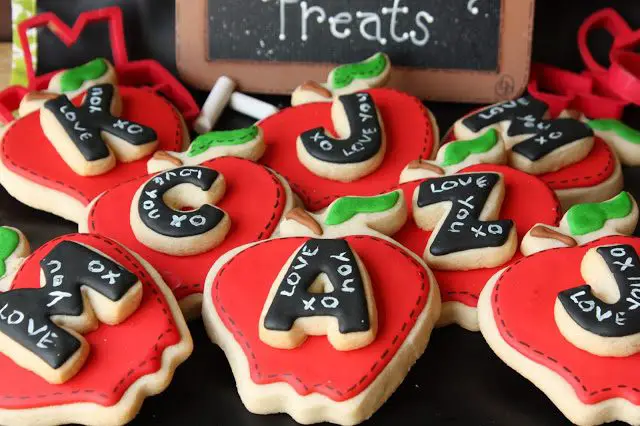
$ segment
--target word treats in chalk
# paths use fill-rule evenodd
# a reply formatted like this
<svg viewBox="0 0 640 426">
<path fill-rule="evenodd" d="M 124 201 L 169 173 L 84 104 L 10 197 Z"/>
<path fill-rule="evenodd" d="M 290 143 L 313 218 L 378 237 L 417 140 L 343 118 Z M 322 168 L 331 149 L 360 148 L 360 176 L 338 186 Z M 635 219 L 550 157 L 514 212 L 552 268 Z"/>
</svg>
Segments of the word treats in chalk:
<svg viewBox="0 0 640 426">
<path fill-rule="evenodd" d="M 474 139 L 454 141 L 446 144 L 439 149 L 435 160 L 415 160 L 409 163 L 403 170 L 400 177 L 400 184 L 421 179 L 454 174 L 467 167 L 477 164 L 507 164 L 507 157 L 504 145 L 496 129 L 490 129 Z"/>
<path fill-rule="evenodd" d="M 43 288 L 10 290 L 0 295 L 0 334 L 2 343 L 0 351 L 22 367 L 32 371 L 51 383 L 64 383 L 75 375 L 82 367 L 88 357 L 89 345 L 79 335 L 95 329 L 98 321 L 113 325 L 122 322 L 137 309 L 142 298 L 142 285 L 135 275 L 101 254 L 74 242 L 66 241 L 58 244 L 41 262 L 45 282 Z M 81 286 L 88 289 L 86 296 L 81 291 Z M 74 333 L 68 332 L 65 328 L 71 329 Z"/>
<path fill-rule="evenodd" d="M 495 267 L 504 263 L 513 257 L 517 246 L 517 237 L 513 220 L 497 220 L 505 194 L 504 177 L 498 173 L 466 173 L 447 177 L 430 179 L 420 184 L 414 192 L 413 207 L 414 220 L 419 228 L 429 231 L 433 230 L 424 253 L 424 258 L 427 263 L 437 269 L 451 269 L 458 270 Z"/>
<path fill-rule="evenodd" d="M 223 131 L 214 131 L 203 134 L 194 139 L 187 150 L 183 152 L 156 151 L 147 164 L 148 173 L 152 173 L 176 167 L 198 165 L 215 158 L 226 156 L 231 156 L 256 161 L 262 157 L 266 148 L 263 133 L 260 127 L 254 125 L 246 128 Z"/>
<path fill-rule="evenodd" d="M 574 205 L 564 215 L 558 227 L 541 224 L 537 224 L 529 230 L 522 240 L 520 247 L 521 252 L 527 256 L 545 250 L 562 247 L 572 247 L 585 244 L 608 235 L 632 235 L 638 223 L 638 207 L 636 201 L 630 193 L 623 191 L 613 198 L 599 203 L 587 203 Z"/>
<path fill-rule="evenodd" d="M 131 162 L 147 156 L 155 150 L 158 144 L 156 132 L 151 128 L 118 117 L 121 111 L 121 101 L 116 86 L 108 84 L 89 87 L 81 107 L 77 107 L 65 96 L 60 96 L 45 103 L 40 116 L 42 130 L 69 167 L 82 176 L 93 176 L 103 174 L 114 168 L 116 164 L 116 158 L 123 163 Z"/>
<path fill-rule="evenodd" d="M 327 421 L 345 425 L 357 424 L 370 417 L 391 394 L 426 347 L 433 325 L 440 313 L 440 298 L 436 282 L 431 272 L 418 257 L 387 236 L 402 227 L 407 218 L 407 208 L 400 190 L 378 196 L 338 198 L 325 209 L 315 213 L 298 208 L 291 210 L 278 227 L 277 237 L 235 248 L 218 259 L 207 276 L 203 299 L 203 319 L 210 336 L 221 346 L 230 363 L 243 402 L 252 413 L 263 414 L 286 412 L 299 422 L 306 424 Z M 341 368 L 309 369 L 308 365 L 334 365 Z"/>
<path fill-rule="evenodd" d="M 283 268 L 273 285 L 264 307 L 260 323 L 260 339 L 274 348 L 292 349 L 301 345 L 309 335 L 326 334 L 329 341 L 335 349 L 346 351 L 353 350 L 366 346 L 374 340 L 377 327 L 377 316 L 370 280 L 365 267 L 345 240 L 313 239 L 306 242 Z"/>
<path fill-rule="evenodd" d="M 357 180 L 375 171 L 383 161 L 386 149 L 386 142 L 382 121 L 375 103 L 369 93 L 361 92 L 355 94 L 342 96 L 334 102 L 331 110 L 333 123 L 339 138 L 334 138 L 323 128 L 315 128 L 302 133 L 298 138 L 296 145 L 299 161 L 313 173 L 324 178 L 345 182 Z"/>
<path fill-rule="evenodd" d="M 640 416 L 640 404 L 637 398 L 637 391 L 640 387 L 640 375 L 638 371 L 640 344 L 640 239 L 626 236 L 607 236 L 581 246 L 547 250 L 522 258 L 519 262 L 504 269 L 491 278 L 480 296 L 478 312 L 482 334 L 498 357 L 542 390 L 571 422 L 580 425 L 594 425 L 618 421 L 636 424 Z"/>
<path fill-rule="evenodd" d="M 131 228 L 139 241 L 150 248 L 176 256 L 186 256 L 205 252 L 218 245 L 223 241 L 231 225 L 229 216 L 214 205 L 223 197 L 226 186 L 224 178 L 218 171 L 204 167 L 179 167 L 159 174 L 152 178 L 138 190 L 132 201 L 130 214 Z"/>
<path fill-rule="evenodd" d="M 581 161 L 588 156 L 594 145 L 594 134 L 590 127 L 581 121 L 571 118 L 560 118 L 549 120 L 547 113 L 548 108 L 546 104 L 529 96 L 488 107 L 463 118 L 454 124 L 454 132 L 457 139 L 473 138 L 489 129 L 496 129 L 500 132 L 509 156 L 510 165 L 528 173 L 537 175 L 556 171 L 567 166 Z"/>
<path fill-rule="evenodd" d="M 327 82 L 322 84 L 314 81 L 308 81 L 297 87 L 292 93 L 291 102 L 293 106 L 314 102 L 332 102 L 336 97 L 365 90 L 372 88 L 385 86 L 390 77 L 391 69 L 391 62 L 386 54 L 380 52 L 361 62 L 349 64 L 345 64 L 333 69 L 329 74 Z"/>
</svg>

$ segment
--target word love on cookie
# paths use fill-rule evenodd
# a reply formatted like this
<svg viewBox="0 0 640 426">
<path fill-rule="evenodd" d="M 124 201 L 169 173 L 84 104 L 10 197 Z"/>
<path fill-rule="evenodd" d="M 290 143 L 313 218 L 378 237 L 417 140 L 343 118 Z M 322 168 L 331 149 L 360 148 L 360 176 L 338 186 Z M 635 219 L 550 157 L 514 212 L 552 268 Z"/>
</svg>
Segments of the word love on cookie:
<svg viewBox="0 0 640 426">
<path fill-rule="evenodd" d="M 355 94 L 342 96 L 334 102 L 331 110 L 333 122 L 337 133 L 341 139 L 334 138 L 323 128 L 315 128 L 302 133 L 296 143 L 299 160 L 313 173 L 324 178 L 346 182 L 350 182 L 361 178 L 373 172 L 379 167 L 383 160 L 386 148 L 385 136 L 381 119 L 374 101 L 369 93 L 360 92 Z"/>
<path fill-rule="evenodd" d="M 294 256 L 276 280 L 264 308 L 260 326 L 260 338 L 266 343 L 277 348 L 290 349 L 300 346 L 309 335 L 326 333 L 330 343 L 338 350 L 353 350 L 368 345 L 375 337 L 377 326 L 377 318 L 371 285 L 366 269 L 345 240 L 324 240 L 314 239 L 306 242 Z"/>
<path fill-rule="evenodd" d="M 640 258 L 633 247 L 628 245 L 615 245 L 589 250 L 582 261 L 582 274 L 588 284 L 559 292 L 555 310 L 555 317 L 559 329 L 566 339 L 576 346 L 596 355 L 625 357 L 640 352 L 640 277 Z M 600 294 L 596 297 L 589 283 L 597 284 Z"/>
<path fill-rule="evenodd" d="M 640 374 L 638 370 L 640 343 L 640 256 L 640 239 L 626 236 L 608 236 L 581 246 L 546 250 L 526 257 L 501 271 L 491 278 L 482 292 L 478 304 L 480 329 L 493 351 L 507 364 L 541 389 L 571 422 L 579 425 L 600 424 L 619 420 L 634 424 L 638 423 L 640 408 L 637 390 L 640 386 Z"/>
<path fill-rule="evenodd" d="M 138 190 L 131 204 L 130 219 L 132 229 L 138 241 L 155 250 L 177 256 L 187 256 L 205 252 L 218 245 L 224 239 L 230 228 L 230 219 L 224 211 L 213 205 L 223 197 L 225 190 L 225 181 L 223 176 L 216 171 L 206 167 L 180 167 L 160 174 L 152 178 Z M 196 209 L 191 209 L 195 205 L 200 206 Z"/>
<path fill-rule="evenodd" d="M 517 246 L 517 238 L 513 221 L 497 219 L 505 193 L 503 176 L 497 173 L 467 173 L 448 177 L 436 178 L 422 182 L 414 193 L 413 209 L 414 219 L 419 228 L 428 231 L 433 230 L 424 253 L 425 261 L 437 269 L 452 269 L 456 270 L 494 267 L 502 264 L 512 258 Z M 442 203 L 449 204 L 449 208 L 443 208 Z M 443 210 L 447 211 L 443 218 Z"/>
<path fill-rule="evenodd" d="M 22 367 L 32 371 L 51 383 L 63 383 L 71 378 L 81 369 L 89 354 L 89 344 L 79 335 L 95 329 L 98 321 L 113 325 L 122 322 L 137 309 L 142 298 L 142 286 L 137 276 L 101 254 L 75 242 L 65 241 L 58 244 L 41 262 L 45 283 L 41 289 L 16 289 L 0 294 L 0 351 Z M 85 294 L 81 287 L 89 289 Z"/>
<path fill-rule="evenodd" d="M 119 118 L 121 103 L 116 86 L 108 84 L 89 87 L 82 106 L 77 108 L 64 94 L 45 103 L 40 116 L 41 127 L 44 133 L 67 164 L 80 176 L 91 176 L 103 174 L 114 168 L 116 164 L 116 158 L 122 162 L 130 162 L 143 158 L 155 150 L 158 144 L 156 132 L 151 128 Z"/>
</svg>

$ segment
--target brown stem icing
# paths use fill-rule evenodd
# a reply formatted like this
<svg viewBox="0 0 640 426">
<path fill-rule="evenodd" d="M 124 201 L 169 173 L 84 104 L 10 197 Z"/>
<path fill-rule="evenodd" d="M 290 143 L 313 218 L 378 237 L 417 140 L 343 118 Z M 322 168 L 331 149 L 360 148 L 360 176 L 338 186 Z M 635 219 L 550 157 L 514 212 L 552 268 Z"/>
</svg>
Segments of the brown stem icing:
<svg viewBox="0 0 640 426">
<path fill-rule="evenodd" d="M 413 160 L 407 165 L 408 169 L 422 169 L 430 171 L 435 173 L 439 175 L 444 175 L 445 173 L 444 169 L 436 165 L 426 162 L 419 160 Z"/>
<path fill-rule="evenodd" d="M 167 161 L 178 167 L 182 166 L 183 162 L 179 159 L 173 156 L 172 156 L 165 151 L 156 151 L 153 156 L 154 159 L 163 161 Z"/>
<path fill-rule="evenodd" d="M 23 102 L 46 101 L 51 100 L 56 98 L 61 95 L 52 92 L 42 91 L 35 91 L 27 93 L 23 99 Z"/>
<path fill-rule="evenodd" d="M 323 235 L 323 231 L 321 227 L 315 219 L 307 212 L 303 208 L 296 207 L 288 212 L 285 216 L 286 219 L 294 220 L 295 221 L 306 227 L 310 230 L 315 234 L 320 236 Z"/>
<path fill-rule="evenodd" d="M 549 228 L 542 226 L 538 225 L 533 228 L 530 233 L 533 237 L 542 238 L 553 239 L 558 241 L 569 247 L 573 247 L 577 246 L 577 242 L 572 237 L 568 236 Z"/>
<path fill-rule="evenodd" d="M 331 92 L 326 88 L 318 83 L 314 81 L 307 81 L 301 85 L 299 89 L 306 91 L 310 91 L 322 97 L 327 98 L 332 98 L 333 96 Z"/>
</svg>

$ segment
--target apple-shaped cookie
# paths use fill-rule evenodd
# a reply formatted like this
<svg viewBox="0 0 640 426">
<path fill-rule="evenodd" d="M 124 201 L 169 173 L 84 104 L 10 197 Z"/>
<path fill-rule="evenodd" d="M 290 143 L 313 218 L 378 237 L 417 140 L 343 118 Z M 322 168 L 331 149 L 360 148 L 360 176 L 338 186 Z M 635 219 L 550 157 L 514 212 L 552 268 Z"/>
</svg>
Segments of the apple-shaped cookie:
<svg viewBox="0 0 640 426">
<path fill-rule="evenodd" d="M 456 323 L 469 330 L 478 331 L 476 307 L 480 292 L 490 277 L 497 271 L 520 259 L 522 255 L 510 244 L 517 244 L 531 227 L 538 223 L 556 225 L 560 217 L 560 208 L 554 193 L 538 178 L 506 166 L 482 164 L 465 168 L 458 173 L 446 177 L 425 179 L 404 183 L 400 186 L 407 201 L 411 217 L 402 229 L 393 236 L 396 240 L 420 256 L 426 256 L 427 263 L 433 263 L 432 268 L 440 286 L 443 303 L 442 315 L 438 322 L 438 326 Z M 437 223 L 437 232 L 424 230 L 416 224 L 413 199 L 420 194 L 420 188 L 430 189 L 433 182 L 433 200 L 420 209 L 431 206 L 442 209 L 430 217 Z M 485 202 L 480 203 L 484 193 L 487 201 L 491 201 L 490 178 L 501 174 L 504 184 L 503 200 L 498 205 L 491 218 L 485 211 Z M 481 251 L 496 248 L 509 250 L 508 255 L 503 251 L 485 255 Z M 462 198 L 445 200 L 436 197 L 451 193 Z M 466 193 L 467 189 L 477 184 L 482 185 L 477 188 L 477 193 Z M 517 237 L 511 243 L 507 237 L 514 230 Z M 499 225 L 503 231 L 497 234 L 497 227 L 493 231 L 488 227 Z M 454 259 L 451 267 L 446 257 L 461 256 Z M 498 254 L 502 257 L 498 265 L 494 263 Z M 446 241 L 463 245 L 453 246 Z M 435 244 L 440 251 L 434 250 Z"/>
<path fill-rule="evenodd" d="M 384 134 L 383 155 L 381 162 L 375 162 L 373 171 L 366 165 L 363 174 L 358 171 L 360 178 L 350 182 L 334 180 L 317 175 L 326 171 L 328 176 L 343 166 L 348 169 L 347 157 L 364 154 L 360 152 L 368 142 L 358 145 L 357 139 L 343 151 L 339 149 L 330 149 L 326 142 L 327 133 L 335 134 L 331 103 L 313 103 L 285 109 L 259 123 L 264 133 L 266 151 L 260 162 L 284 176 L 309 209 L 315 211 L 327 206 L 335 199 L 344 196 L 368 196 L 390 191 L 397 187 L 397 179 L 401 171 L 409 161 L 419 158 L 430 159 L 437 149 L 438 139 L 437 125 L 427 108 L 416 98 L 391 89 L 372 89 L 361 93 L 369 94 L 380 119 L 379 127 Z M 314 159 L 306 150 L 305 165 L 299 158 L 299 153 L 296 147 L 298 139 L 312 129 L 325 130 L 316 136 L 318 132 L 308 135 L 309 143 L 320 143 L 319 152 L 314 152 L 316 161 L 319 157 L 324 163 L 315 166 L 310 165 L 314 172 L 304 166 Z M 368 141 L 373 138 L 364 127 L 361 140 Z M 376 159 L 375 153 L 363 159 L 362 163 Z M 332 157 L 334 163 L 333 167 L 325 165 Z M 321 155 L 325 147 L 329 150 L 327 155 Z M 336 179 L 344 179 L 344 174 L 340 173 Z"/>
<path fill-rule="evenodd" d="M 222 157 L 205 162 L 202 166 L 172 169 L 155 175 L 143 175 L 106 191 L 90 205 L 80 226 L 81 230 L 107 236 L 123 243 L 142 256 L 158 270 L 179 301 L 187 317 L 199 314 L 201 295 L 206 275 L 212 264 L 224 253 L 238 246 L 270 237 L 281 219 L 293 206 L 293 196 L 286 182 L 269 170 L 248 160 L 229 157 Z M 162 197 L 157 191 L 166 191 L 164 197 L 168 196 L 171 189 L 165 186 L 167 182 L 177 182 L 181 179 L 193 175 L 189 170 L 197 170 L 201 167 L 208 173 L 217 173 L 225 181 L 213 204 L 195 197 L 192 204 L 184 202 L 181 206 L 193 212 L 201 206 L 224 213 L 228 223 L 226 235 L 203 252 L 202 241 L 191 240 L 191 245 L 196 251 L 177 253 L 175 248 L 182 245 L 183 240 L 199 236 L 207 225 L 199 226 L 202 220 L 187 212 L 156 211 L 160 204 L 156 201 Z M 179 231 L 192 227 L 197 232 L 170 240 L 161 240 L 159 246 L 151 244 L 143 236 L 142 243 L 134 223 L 138 223 L 144 218 L 155 230 L 149 238 L 172 238 L 178 234 L 167 235 L 164 229 Z M 150 215 L 152 219 L 166 213 L 168 221 L 158 227 L 148 220 Z M 144 188 L 159 181 L 164 187 Z M 132 222 L 132 209 L 138 219 Z M 192 185 L 197 194 L 204 192 Z M 137 216 L 139 204 L 143 215 Z M 175 250 L 159 251 L 164 247 Z M 157 197 L 152 199 L 146 192 Z"/>
<path fill-rule="evenodd" d="M 576 119 L 568 117 L 549 118 L 546 104 L 529 96 L 525 96 L 515 100 L 501 103 L 475 111 L 460 119 L 445 136 L 443 150 L 450 141 L 475 138 L 490 129 L 496 129 L 504 142 L 509 164 L 526 172 L 536 174 L 556 192 L 564 211 L 576 203 L 599 202 L 611 198 L 622 189 L 623 183 L 620 163 L 612 149 L 600 137 L 594 137 L 594 132 L 588 125 Z"/>
<path fill-rule="evenodd" d="M 239 247 L 226 254 L 215 263 L 208 275 L 203 300 L 203 318 L 210 336 L 224 351 L 231 365 L 243 403 L 252 412 L 262 414 L 285 412 L 303 424 L 325 421 L 346 425 L 358 423 L 368 418 L 380 407 L 403 380 L 408 370 L 425 349 L 440 307 L 438 286 L 430 271 L 418 257 L 379 231 L 391 233 L 401 226 L 406 218 L 406 209 L 401 190 L 380 196 L 339 198 L 320 214 L 299 210 L 280 224 L 280 237 Z"/>
<path fill-rule="evenodd" d="M 104 166 L 113 166 L 108 172 L 94 176 L 83 176 L 75 172 L 59 153 L 64 152 L 68 159 L 76 160 L 80 158 L 70 143 L 55 146 L 47 137 L 41 126 L 41 115 L 44 108 L 14 121 L 2 137 L 2 151 L 0 155 L 0 183 L 16 198 L 27 205 L 50 212 L 76 222 L 81 219 L 85 208 L 95 197 L 104 191 L 126 181 L 145 174 L 147 167 L 147 157 L 129 162 L 118 161 Z M 116 130 L 134 133 L 140 129 L 128 127 L 124 123 L 136 123 L 154 131 L 157 142 L 157 149 L 172 151 L 181 151 L 189 136 L 179 112 L 164 97 L 144 88 L 121 87 L 109 86 L 113 87 L 121 106 L 117 124 L 125 128 Z M 92 130 L 85 121 L 69 122 L 71 132 L 76 132 L 79 148 L 90 137 Z M 60 105 L 59 111 L 68 111 L 59 120 L 74 118 L 69 105 Z M 93 105 L 93 97 L 86 100 L 89 112 L 101 105 Z M 108 147 L 104 153 L 113 161 L 113 148 L 117 143 Z M 78 96 L 72 101 L 78 108 L 84 100 L 83 96 Z M 92 150 L 97 146 L 94 139 L 87 147 Z M 94 155 L 103 156 L 92 151 L 88 156 Z M 97 138 L 100 131 L 94 131 Z M 114 103 L 111 107 L 118 109 Z M 127 158 L 126 152 L 121 155 Z"/>
<path fill-rule="evenodd" d="M 640 239 L 623 236 L 610 236 L 577 247 L 549 249 L 526 257 L 495 274 L 481 293 L 478 310 L 481 331 L 494 352 L 506 363 L 541 389 L 570 421 L 579 425 L 593 425 L 619 420 L 634 424 L 640 423 L 640 375 L 637 368 L 640 361 L 638 350 L 640 293 L 637 288 L 640 277 Z"/>
<path fill-rule="evenodd" d="M 0 422 L 4 424 L 38 424 L 49 425 L 69 423 L 121 425 L 131 420 L 137 413 L 144 398 L 162 391 L 168 386 L 175 368 L 191 354 L 192 340 L 176 301 L 158 273 L 143 260 L 118 243 L 98 235 L 72 234 L 55 239 L 38 249 L 26 260 L 12 279 L 9 290 L 0 295 L 0 360 L 4 379 L 0 385 Z"/>
</svg>

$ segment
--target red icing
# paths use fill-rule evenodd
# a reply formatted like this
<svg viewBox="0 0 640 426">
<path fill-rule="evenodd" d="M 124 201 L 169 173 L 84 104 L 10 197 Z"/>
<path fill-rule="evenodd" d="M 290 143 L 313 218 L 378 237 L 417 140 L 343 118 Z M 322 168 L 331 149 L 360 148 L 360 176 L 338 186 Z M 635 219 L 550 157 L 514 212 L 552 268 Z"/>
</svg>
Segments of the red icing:
<svg viewBox="0 0 640 426">
<path fill-rule="evenodd" d="M 199 255 L 183 257 L 172 256 L 152 250 L 138 241 L 132 231 L 129 220 L 130 205 L 136 191 L 149 179 L 150 175 L 138 178 L 110 190 L 100 197 L 93 206 L 89 215 L 88 228 L 90 232 L 107 236 L 121 242 L 150 262 L 163 277 L 178 299 L 203 291 L 205 278 L 212 264 L 223 254 L 233 248 L 269 237 L 274 230 L 282 215 L 286 201 L 286 195 L 283 187 L 276 177 L 265 168 L 250 161 L 231 157 L 223 157 L 203 163 L 202 166 L 213 168 L 224 175 L 227 190 L 217 206 L 227 212 L 231 220 L 231 228 L 224 241 L 217 247 Z"/>
<path fill-rule="evenodd" d="M 115 168 L 105 174 L 91 177 L 84 177 L 77 174 L 67 165 L 44 134 L 40 126 L 39 111 L 15 121 L 5 134 L 2 143 L 1 160 L 8 169 L 30 181 L 66 194 L 87 205 L 91 200 L 104 191 L 132 178 L 146 174 L 148 158 L 129 163 L 118 163 Z M 158 135 L 159 145 L 158 149 L 174 151 L 181 151 L 184 139 L 183 126 L 179 115 L 170 103 L 160 96 L 146 89 L 127 87 L 119 87 L 122 100 L 122 112 L 121 117 L 153 128 Z M 82 95 L 73 100 L 78 106 L 81 101 Z"/>
<path fill-rule="evenodd" d="M 263 129 L 267 148 L 261 162 L 284 176 L 309 209 L 317 210 L 327 206 L 338 197 L 349 195 L 375 195 L 392 190 L 397 187 L 398 177 L 403 169 L 409 162 L 418 158 L 429 159 L 434 147 L 434 131 L 426 109 L 419 100 L 404 93 L 388 89 L 373 89 L 368 91 L 372 96 L 379 110 L 385 129 L 387 147 L 383 163 L 376 171 L 365 177 L 354 182 L 346 183 L 324 179 L 313 174 L 297 159 L 296 140 L 300 134 L 310 129 L 321 126 L 333 131 L 331 116 L 331 103 L 314 103 L 285 109 L 279 113 L 262 121 L 259 125 Z"/>
<path fill-rule="evenodd" d="M 20 367 L 7 357 L 0 353 L 0 369 L 3 378 L 0 382 L 0 409 L 21 409 L 86 402 L 107 406 L 116 404 L 131 385 L 140 378 L 158 371 L 161 367 L 161 358 L 165 349 L 180 342 L 182 338 L 173 318 L 168 304 L 152 278 L 140 263 L 116 243 L 97 235 L 71 234 L 51 241 L 35 251 L 17 273 L 11 288 L 38 288 L 40 284 L 40 261 L 60 242 L 66 240 L 78 242 L 100 251 L 137 275 L 143 284 L 143 297 L 140 307 L 132 315 L 119 325 L 113 326 L 100 325 L 97 330 L 84 335 L 90 346 L 89 357 L 79 373 L 64 384 L 56 385 L 50 384 L 35 374 Z"/>
<path fill-rule="evenodd" d="M 615 169 L 615 162 L 614 155 L 610 147 L 601 139 L 596 136 L 594 146 L 586 158 L 579 162 L 563 168 L 555 172 L 547 173 L 537 176 L 555 190 L 592 187 L 604 182 L 611 177 Z M 457 140 L 451 128 L 445 136 L 442 143 L 444 144 Z"/>
<path fill-rule="evenodd" d="M 552 191 L 543 183 L 535 177 L 505 166 L 491 165 L 476 165 L 464 169 L 459 173 L 487 171 L 499 172 L 503 174 L 505 181 L 505 196 L 500 213 L 499 219 L 510 219 L 515 222 L 519 243 L 530 228 L 537 223 L 543 223 L 556 226 L 560 218 L 560 209 L 557 199 Z M 479 295 L 484 286 L 491 276 L 499 270 L 522 258 L 519 248 L 510 262 L 499 267 L 478 269 L 465 271 L 449 271 L 433 270 L 440 288 L 443 303 L 450 302 L 459 302 L 471 307 L 476 307 Z M 416 181 L 401 185 L 411 215 L 405 226 L 393 238 L 417 254 L 422 257 L 431 233 L 418 228 L 412 218 L 412 206 L 411 202 L 415 188 L 423 181 Z"/>
<path fill-rule="evenodd" d="M 541 252 L 525 258 L 511 266 L 501 275 L 491 295 L 492 306 L 496 325 L 503 339 L 516 350 L 531 360 L 552 370 L 564 378 L 573 388 L 581 402 L 585 404 L 594 404 L 617 397 L 623 398 L 636 405 L 640 405 L 640 372 L 638 368 L 640 354 L 620 358 L 596 356 L 573 346 L 560 333 L 554 320 L 554 306 L 558 292 L 584 284 L 580 271 L 581 260 L 588 249 L 599 246 L 617 244 L 629 244 L 640 252 L 640 239 L 629 237 L 614 236 L 600 239 L 581 247 L 556 249 Z"/>
<path fill-rule="evenodd" d="M 343 401 L 354 397 L 367 388 L 384 369 L 405 340 L 425 306 L 432 285 L 423 267 L 405 251 L 385 240 L 368 236 L 355 236 L 345 238 L 365 264 L 371 279 L 378 315 L 378 330 L 375 342 L 361 349 L 345 352 L 335 350 L 324 336 L 309 337 L 300 347 L 292 350 L 275 349 L 260 341 L 258 333 L 258 322 L 267 296 L 275 278 L 289 257 L 304 244 L 307 238 L 287 238 L 264 241 L 239 253 L 226 263 L 218 273 L 213 284 L 211 297 L 217 312 L 225 326 L 233 335 L 242 348 L 249 363 L 251 378 L 258 385 L 285 381 L 300 395 L 320 393 L 336 401 Z"/>
</svg>

